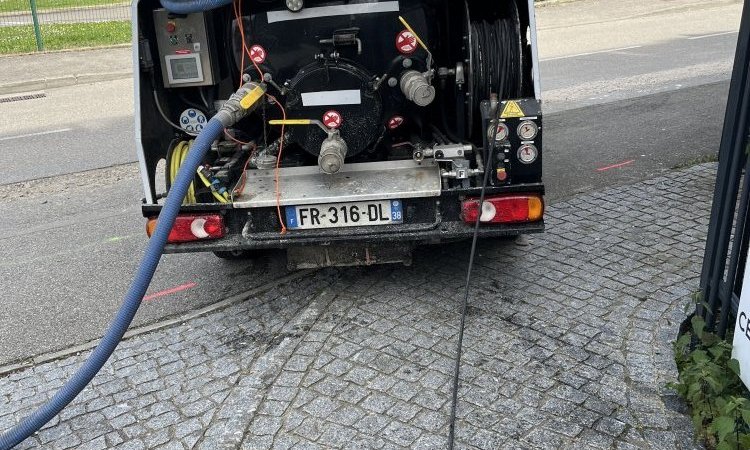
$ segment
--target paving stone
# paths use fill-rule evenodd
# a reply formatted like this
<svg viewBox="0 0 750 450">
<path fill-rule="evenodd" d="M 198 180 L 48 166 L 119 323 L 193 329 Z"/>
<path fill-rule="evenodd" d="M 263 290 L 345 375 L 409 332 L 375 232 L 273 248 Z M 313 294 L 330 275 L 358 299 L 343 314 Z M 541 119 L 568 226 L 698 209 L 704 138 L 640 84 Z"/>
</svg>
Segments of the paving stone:
<svg viewBox="0 0 750 450">
<path fill-rule="evenodd" d="M 548 430 L 542 428 L 534 430 L 522 440 L 534 449 L 544 449 L 555 450 L 561 448 L 564 441 L 562 436 L 549 430 Z"/>
<path fill-rule="evenodd" d="M 300 426 L 297 427 L 292 431 L 296 434 L 310 441 L 317 441 L 325 427 L 325 425 L 323 421 L 319 419 L 309 417 L 304 420 Z"/>
<path fill-rule="evenodd" d="M 611 436 L 616 437 L 620 436 L 624 431 L 626 427 L 626 424 L 616 419 L 608 417 L 603 417 L 596 425 L 596 430 L 607 434 Z"/>
<path fill-rule="evenodd" d="M 415 427 L 403 423 L 395 422 L 391 422 L 382 432 L 383 437 L 401 447 L 408 447 L 422 435 L 422 431 Z"/>
<path fill-rule="evenodd" d="M 108 448 L 106 440 L 104 436 L 101 436 L 93 440 L 84 442 L 79 446 L 78 445 L 78 450 L 103 450 Z"/>
<path fill-rule="evenodd" d="M 170 441 L 170 434 L 168 429 L 162 429 L 155 432 L 151 432 L 143 438 L 143 442 L 147 448 L 155 448 Z M 184 437 L 183 435 L 179 437 Z"/>
<path fill-rule="evenodd" d="M 51 425 L 24 445 L 46 448 L 205 448 L 445 448 L 463 271 L 468 255 L 465 243 L 416 249 L 412 267 L 322 270 L 206 316 L 123 341 L 105 370 Z M 698 448 L 684 404 L 664 393 L 663 386 L 676 377 L 670 346 L 697 282 L 709 215 L 715 166 L 710 164 L 667 173 L 652 180 L 580 195 L 547 207 L 545 233 L 531 237 L 527 247 L 502 240 L 483 240 L 480 248 L 467 323 L 458 412 L 457 435 L 460 448 L 522 449 L 527 448 Z M 83 353 L 0 377 L 0 432 L 53 394 L 87 356 Z"/>
<path fill-rule="evenodd" d="M 258 416 L 254 421 L 249 431 L 252 435 L 256 436 L 273 435 L 281 428 L 282 424 L 282 419 L 278 417 L 264 416 Z"/>
<path fill-rule="evenodd" d="M 364 433 L 372 435 L 378 435 L 387 425 L 391 421 L 382 415 L 370 413 L 368 414 L 355 424 L 356 429 L 360 430 Z"/>
</svg>

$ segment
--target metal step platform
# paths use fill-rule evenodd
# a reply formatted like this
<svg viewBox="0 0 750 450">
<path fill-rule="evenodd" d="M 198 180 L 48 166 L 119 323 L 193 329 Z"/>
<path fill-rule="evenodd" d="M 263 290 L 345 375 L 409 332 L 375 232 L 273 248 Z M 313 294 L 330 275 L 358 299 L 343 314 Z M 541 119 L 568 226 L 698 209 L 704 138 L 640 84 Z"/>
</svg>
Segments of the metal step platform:
<svg viewBox="0 0 750 450">
<path fill-rule="evenodd" d="M 348 164 L 337 174 L 331 175 L 321 173 L 317 166 L 286 168 L 280 169 L 279 177 L 282 206 L 319 204 L 343 202 L 431 197 L 438 197 L 441 193 L 441 178 L 438 166 L 433 161 L 418 163 L 411 160 Z M 245 190 L 243 195 L 235 199 L 234 208 L 256 208 L 277 206 L 274 170 L 248 170 Z"/>
</svg>

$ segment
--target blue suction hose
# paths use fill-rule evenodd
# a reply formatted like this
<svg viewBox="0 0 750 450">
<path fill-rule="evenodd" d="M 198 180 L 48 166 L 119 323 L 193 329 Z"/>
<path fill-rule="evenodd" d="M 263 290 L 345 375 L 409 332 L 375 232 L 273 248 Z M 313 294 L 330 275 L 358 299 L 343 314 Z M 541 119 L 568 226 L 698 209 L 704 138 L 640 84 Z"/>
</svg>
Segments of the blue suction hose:
<svg viewBox="0 0 750 450">
<path fill-rule="evenodd" d="M 194 179 L 197 168 L 202 162 L 213 141 L 220 137 L 225 125 L 213 117 L 198 136 L 179 171 L 175 181 L 172 185 L 160 215 L 156 229 L 149 241 L 145 254 L 121 307 L 107 332 L 89 357 L 73 376 L 55 395 L 52 399 L 0 437 L 0 450 L 8 450 L 20 443 L 42 427 L 54 417 L 74 399 L 89 383 L 110 357 L 130 325 L 140 305 L 154 274 L 163 252 L 167 240 L 190 184 Z"/>
<path fill-rule="evenodd" d="M 194 180 L 197 169 L 204 159 L 213 142 L 221 136 L 225 128 L 231 126 L 255 108 L 267 90 L 265 84 L 252 82 L 244 85 L 232 95 L 196 138 L 172 185 L 160 214 L 156 229 L 149 241 L 141 263 L 121 307 L 106 333 L 92 353 L 70 380 L 57 392 L 53 398 L 0 437 L 0 450 L 8 450 L 17 445 L 40 429 L 72 401 L 88 384 L 108 360 L 129 327 L 149 286 L 164 250 L 168 238 L 190 184 Z"/>
<path fill-rule="evenodd" d="M 232 3 L 233 0 L 161 0 L 162 6 L 169 11 L 176 14 L 187 14 L 205 11 L 223 6 Z"/>
</svg>

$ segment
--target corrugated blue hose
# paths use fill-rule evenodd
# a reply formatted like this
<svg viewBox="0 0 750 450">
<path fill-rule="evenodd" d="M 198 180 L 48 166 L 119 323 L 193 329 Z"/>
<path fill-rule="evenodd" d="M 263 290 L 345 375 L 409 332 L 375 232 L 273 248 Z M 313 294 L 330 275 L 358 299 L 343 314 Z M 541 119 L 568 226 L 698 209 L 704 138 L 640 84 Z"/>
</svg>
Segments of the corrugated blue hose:
<svg viewBox="0 0 750 450">
<path fill-rule="evenodd" d="M 170 0 L 161 0 L 162 6 L 169 11 L 178 14 L 187 14 L 205 11 L 227 5 L 233 2 L 230 0 Z"/>
<path fill-rule="evenodd" d="M 83 390 L 108 360 L 129 327 L 140 305 L 154 274 L 163 252 L 167 240 L 190 184 L 194 179 L 198 167 L 202 162 L 213 141 L 222 135 L 224 125 L 213 117 L 197 137 L 177 175 L 176 180 L 172 185 L 160 214 L 156 229 L 149 241 L 140 266 L 117 314 L 103 338 L 85 362 L 67 383 L 57 392 L 53 398 L 0 437 L 0 450 L 9 450 L 30 436 L 51 420 Z"/>
</svg>

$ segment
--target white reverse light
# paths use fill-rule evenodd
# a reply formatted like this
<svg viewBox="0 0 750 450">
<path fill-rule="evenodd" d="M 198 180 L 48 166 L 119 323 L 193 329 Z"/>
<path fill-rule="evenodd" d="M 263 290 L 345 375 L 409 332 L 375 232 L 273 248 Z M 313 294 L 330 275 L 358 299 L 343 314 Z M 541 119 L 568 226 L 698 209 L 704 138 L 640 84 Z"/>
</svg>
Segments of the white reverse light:
<svg viewBox="0 0 750 450">
<path fill-rule="evenodd" d="M 485 201 L 482 206 L 482 210 L 480 218 L 480 222 L 488 222 L 492 221 L 497 213 L 496 207 L 491 202 Z"/>
<path fill-rule="evenodd" d="M 290 11 L 294 12 L 298 12 L 302 9 L 304 5 L 304 1 L 302 0 L 286 0 L 286 6 Z"/>
<path fill-rule="evenodd" d="M 198 218 L 193 220 L 190 226 L 191 233 L 197 238 L 202 239 L 208 238 L 210 235 L 205 229 L 206 220 L 202 218 Z"/>
</svg>

